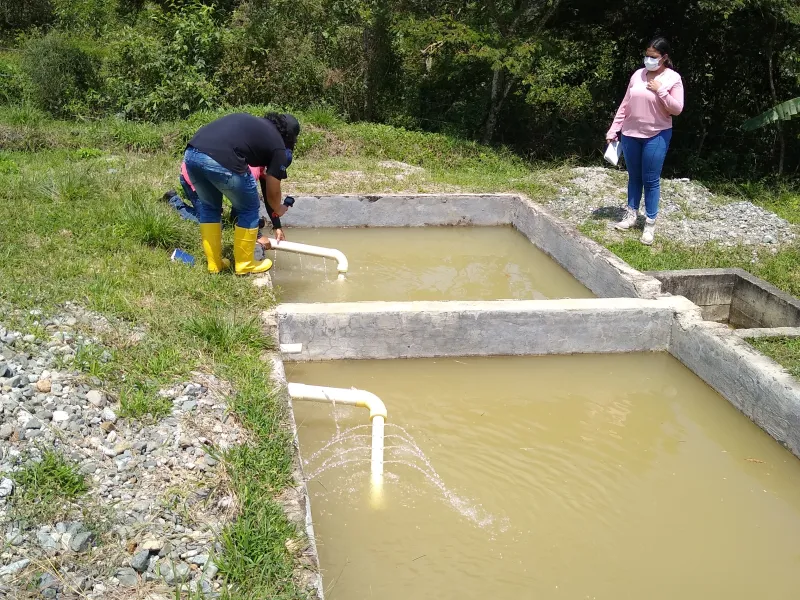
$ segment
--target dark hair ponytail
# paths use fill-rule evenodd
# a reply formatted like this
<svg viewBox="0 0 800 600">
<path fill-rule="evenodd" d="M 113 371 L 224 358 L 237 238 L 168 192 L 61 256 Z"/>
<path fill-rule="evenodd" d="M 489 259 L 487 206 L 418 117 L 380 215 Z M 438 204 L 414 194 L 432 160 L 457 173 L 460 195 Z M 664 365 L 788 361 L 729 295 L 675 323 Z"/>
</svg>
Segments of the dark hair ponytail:
<svg viewBox="0 0 800 600">
<path fill-rule="evenodd" d="M 664 62 L 664 65 L 669 68 L 673 68 L 673 64 L 671 60 L 672 50 L 670 43 L 666 38 L 659 36 L 650 41 L 648 48 L 653 48 L 663 56 L 668 56 Z"/>
<path fill-rule="evenodd" d="M 267 114 L 263 117 L 274 124 L 281 136 L 287 148 L 293 150 L 300 132 L 300 125 L 296 118 L 290 114 L 280 114 L 272 112 Z"/>
</svg>

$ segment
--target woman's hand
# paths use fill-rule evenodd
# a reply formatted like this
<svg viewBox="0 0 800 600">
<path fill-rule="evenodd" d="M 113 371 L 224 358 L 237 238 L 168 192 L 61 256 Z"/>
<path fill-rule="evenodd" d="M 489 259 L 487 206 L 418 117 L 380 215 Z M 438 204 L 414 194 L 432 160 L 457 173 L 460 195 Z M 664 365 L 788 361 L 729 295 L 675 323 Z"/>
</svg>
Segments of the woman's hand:
<svg viewBox="0 0 800 600">
<path fill-rule="evenodd" d="M 257 243 L 262 246 L 262 247 L 265 251 L 270 249 L 271 245 L 268 238 L 266 236 L 262 236 L 257 239 Z"/>
<path fill-rule="evenodd" d="M 275 238 L 277 242 L 285 241 L 285 237 L 282 229 L 276 229 L 275 232 Z"/>
<path fill-rule="evenodd" d="M 618 138 L 616 137 L 608 137 L 607 136 L 606 141 L 609 144 L 614 143 L 618 141 Z"/>
<path fill-rule="evenodd" d="M 656 93 L 657 93 L 662 86 L 662 83 L 655 79 L 653 79 L 647 82 L 647 89 Z"/>
</svg>

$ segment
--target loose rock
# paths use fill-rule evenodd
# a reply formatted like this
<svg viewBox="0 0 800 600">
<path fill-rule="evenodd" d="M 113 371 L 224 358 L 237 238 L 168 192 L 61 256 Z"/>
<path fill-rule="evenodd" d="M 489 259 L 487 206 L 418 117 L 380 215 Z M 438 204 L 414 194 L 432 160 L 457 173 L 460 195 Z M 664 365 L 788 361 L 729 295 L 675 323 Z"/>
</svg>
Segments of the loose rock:
<svg viewBox="0 0 800 600">
<path fill-rule="evenodd" d="M 87 401 L 93 406 L 97 407 L 101 407 L 105 406 L 105 398 L 102 392 L 96 390 L 92 390 L 87 393 Z"/>
<path fill-rule="evenodd" d="M 149 562 L 150 556 L 150 552 L 147 550 L 141 550 L 132 557 L 130 561 L 130 566 L 136 571 L 141 573 L 147 570 Z"/>
<path fill-rule="evenodd" d="M 91 532 L 81 532 L 74 535 L 70 543 L 70 549 L 74 552 L 79 552 L 77 553 L 86 552 L 90 548 L 94 538 L 94 534 Z"/>
<path fill-rule="evenodd" d="M 233 513 L 218 503 L 219 483 L 213 471 L 202 470 L 213 463 L 204 448 L 229 448 L 244 441 L 246 436 L 230 415 L 224 399 L 230 392 L 228 384 L 205 374 L 195 374 L 192 381 L 183 381 L 159 392 L 160 397 L 178 399 L 173 414 L 157 421 L 119 418 L 100 386 L 103 382 L 63 367 L 79 348 L 101 343 L 94 332 L 109 331 L 115 340 L 141 338 L 123 330 L 128 326 L 113 322 L 75 305 L 66 305 L 64 316 L 36 318 L 44 334 L 22 344 L 25 336 L 0 325 L 0 523 L 4 523 L 0 539 L 0 597 L 4 597 L 6 583 L 30 565 L 51 570 L 31 581 L 38 597 L 70 600 L 77 594 L 86 600 L 100 600 L 129 594 L 127 588 L 167 581 L 218 595 L 222 585 L 208 556 L 221 550 L 214 541 Z M 33 522 L 13 521 L 14 472 L 39 459 L 47 449 L 74 463 L 89 490 L 83 496 L 59 506 L 65 515 L 51 526 Z M 90 530 L 79 521 L 87 513 L 101 525 L 99 531 Z M 111 354 L 99 351 L 100 360 L 111 360 Z M 0 319 L 8 311 L 0 300 Z"/>
<path fill-rule="evenodd" d="M 101 415 L 103 420 L 108 422 L 115 423 L 117 419 L 116 414 L 111 408 L 107 407 L 103 409 Z"/>
<path fill-rule="evenodd" d="M 14 483 L 11 479 L 7 478 L 2 478 L 0 481 L 0 498 L 6 497 L 12 494 L 14 487 Z"/>
<path fill-rule="evenodd" d="M 728 247 L 739 245 L 758 247 L 778 247 L 794 243 L 800 230 L 775 214 L 747 201 L 732 201 L 715 195 L 698 183 L 683 179 L 662 181 L 662 190 L 656 236 L 690 246 L 701 246 L 711 242 Z M 570 179 L 547 205 L 550 210 L 575 225 L 594 223 L 607 225 L 597 234 L 610 239 L 619 239 L 622 234 L 612 229 L 612 224 L 622 217 L 626 196 L 627 175 L 623 171 L 602 167 L 580 167 L 572 170 Z"/>
<path fill-rule="evenodd" d="M 131 588 L 136 588 L 139 584 L 139 578 L 136 571 L 132 568 L 126 567 L 120 569 L 115 573 L 115 577 L 118 579 L 121 586 Z"/>
</svg>

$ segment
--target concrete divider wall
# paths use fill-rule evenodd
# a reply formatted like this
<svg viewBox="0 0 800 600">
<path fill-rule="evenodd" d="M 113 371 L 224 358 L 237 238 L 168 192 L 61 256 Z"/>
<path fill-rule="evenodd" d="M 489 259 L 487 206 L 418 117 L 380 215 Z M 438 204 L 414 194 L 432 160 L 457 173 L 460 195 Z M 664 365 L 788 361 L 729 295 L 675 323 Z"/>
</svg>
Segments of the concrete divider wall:
<svg viewBox="0 0 800 600">
<path fill-rule="evenodd" d="M 600 297 L 657 298 L 661 291 L 661 283 L 655 278 L 638 272 L 618 257 L 597 243 L 584 236 L 570 224 L 551 215 L 527 198 L 517 197 L 512 224 L 542 250 L 555 260 L 595 294 Z"/>
<path fill-rule="evenodd" d="M 800 301 L 765 281 L 740 268 L 726 269 L 698 269 L 654 272 L 648 273 L 662 282 L 662 288 L 665 292 L 686 297 L 700 306 L 703 312 L 703 318 L 710 321 L 727 322 L 735 327 L 744 328 L 765 328 L 800 327 Z"/>
<path fill-rule="evenodd" d="M 725 326 L 701 321 L 699 315 L 689 313 L 676 315 L 668 351 L 770 435 L 785 446 L 796 456 L 800 457 L 800 383 L 778 364 L 755 350 L 734 333 L 726 330 Z"/>
<path fill-rule="evenodd" d="M 734 269 L 737 275 L 736 283 L 731 302 L 729 319 L 732 324 L 739 327 L 758 327 L 765 328 L 788 327 L 800 327 L 800 301 L 765 281 L 760 279 L 741 269 Z"/>
<path fill-rule="evenodd" d="M 695 269 L 688 272 L 684 270 L 652 272 L 648 273 L 662 282 L 662 288 L 663 292 L 688 298 L 700 307 L 705 320 L 720 322 L 727 322 L 729 318 L 731 302 L 736 284 L 737 276 L 733 269 Z"/>
<path fill-rule="evenodd" d="M 668 348 L 671 324 L 676 304 L 684 299 L 663 298 L 658 300 L 614 299 L 472 302 L 371 302 L 324 304 L 283 304 L 277 310 L 280 344 L 302 344 L 302 352 L 291 356 L 292 360 L 380 359 L 452 356 L 569 354 L 574 353 L 614 353 L 648 351 L 663 351 Z"/>
</svg>

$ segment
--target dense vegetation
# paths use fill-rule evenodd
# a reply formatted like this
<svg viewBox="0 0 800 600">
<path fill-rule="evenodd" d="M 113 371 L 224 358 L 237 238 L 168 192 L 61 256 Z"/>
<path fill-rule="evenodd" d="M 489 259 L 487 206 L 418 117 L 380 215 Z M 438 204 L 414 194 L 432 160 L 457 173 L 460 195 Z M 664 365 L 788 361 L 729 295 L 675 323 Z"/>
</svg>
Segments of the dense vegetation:
<svg viewBox="0 0 800 600">
<path fill-rule="evenodd" d="M 182 118 L 198 110 L 255 104 L 271 104 L 300 109 L 326 105 L 350 120 L 374 121 L 414 129 L 436 131 L 508 146 L 536 158 L 588 157 L 600 149 L 604 132 L 649 39 L 655 32 L 668 36 L 675 46 L 674 60 L 686 83 L 687 107 L 676 128 L 669 168 L 690 176 L 753 178 L 782 172 L 793 178 L 800 170 L 800 123 L 789 121 L 745 134 L 740 127 L 745 120 L 800 94 L 800 11 L 795 0 L 677 0 L 665 4 L 630 0 L 598 3 L 592 0 L 428 0 L 204 0 L 27 0 L 0 5 L 0 24 L 6 49 L 0 53 L 0 103 L 30 102 L 55 116 L 88 119 L 112 115 L 129 120 L 161 121 Z"/>
</svg>

